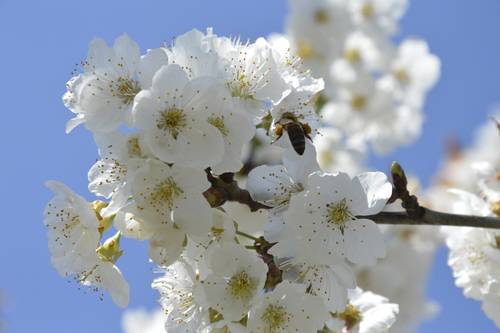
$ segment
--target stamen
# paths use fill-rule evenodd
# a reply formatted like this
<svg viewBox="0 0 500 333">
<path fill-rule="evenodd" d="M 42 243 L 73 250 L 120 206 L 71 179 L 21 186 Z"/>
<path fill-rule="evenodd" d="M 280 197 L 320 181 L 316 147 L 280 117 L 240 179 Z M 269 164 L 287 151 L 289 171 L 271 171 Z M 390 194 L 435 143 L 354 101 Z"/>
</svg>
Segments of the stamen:
<svg viewBox="0 0 500 333">
<path fill-rule="evenodd" d="M 327 11 L 323 9 L 318 9 L 314 14 L 314 21 L 319 24 L 322 25 L 326 24 L 330 21 L 330 17 Z"/>
<path fill-rule="evenodd" d="M 159 184 L 157 184 L 155 188 L 151 194 L 149 199 L 153 206 L 159 206 L 166 205 L 170 210 L 173 206 L 173 200 L 184 191 L 176 184 L 172 177 L 168 177 L 168 178 Z"/>
<path fill-rule="evenodd" d="M 231 295 L 235 298 L 247 302 L 251 299 L 254 294 L 256 287 L 257 283 L 253 278 L 249 276 L 247 272 L 243 271 L 231 277 L 228 283 Z"/>
<path fill-rule="evenodd" d="M 274 333 L 281 332 L 285 327 L 285 326 L 290 319 L 288 314 L 285 310 L 283 306 L 276 305 L 270 304 L 264 311 L 260 319 L 266 324 L 267 331 L 265 332 Z"/>
<path fill-rule="evenodd" d="M 343 233 L 344 226 L 347 221 L 355 218 L 353 214 L 351 213 L 347 204 L 347 200 L 345 198 L 340 201 L 334 204 L 327 205 L 328 209 L 328 222 L 334 225 L 339 226 Z"/>
<path fill-rule="evenodd" d="M 366 98 L 363 96 L 358 94 L 354 94 L 351 100 L 351 107 L 355 110 L 359 111 L 363 110 L 366 106 L 367 102 Z"/>
<path fill-rule="evenodd" d="M 212 117 L 208 118 L 208 122 L 219 130 L 223 136 L 227 136 L 229 132 L 229 131 L 225 126 L 224 120 L 223 116 L 219 117 Z"/>
<path fill-rule="evenodd" d="M 134 80 L 127 78 L 122 77 L 118 77 L 116 81 L 115 93 L 122 101 L 126 106 L 132 103 L 135 97 L 140 91 L 141 89 L 138 82 Z"/>
<path fill-rule="evenodd" d="M 345 326 L 347 330 L 351 330 L 351 329 L 362 321 L 362 315 L 360 310 L 351 304 L 347 304 L 345 311 L 339 314 L 338 317 L 343 320 L 345 321 Z"/>
<path fill-rule="evenodd" d="M 158 120 L 157 121 L 157 129 L 163 130 L 167 132 L 175 139 L 177 139 L 177 137 L 181 131 L 187 124 L 186 116 L 182 109 L 177 108 L 173 107 L 161 112 Z"/>
</svg>

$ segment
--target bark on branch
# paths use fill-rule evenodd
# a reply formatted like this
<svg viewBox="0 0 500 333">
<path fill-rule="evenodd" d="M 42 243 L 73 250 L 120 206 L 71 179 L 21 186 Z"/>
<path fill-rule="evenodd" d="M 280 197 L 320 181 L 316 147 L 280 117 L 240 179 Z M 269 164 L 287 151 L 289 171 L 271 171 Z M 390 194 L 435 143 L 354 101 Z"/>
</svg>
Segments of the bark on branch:
<svg viewBox="0 0 500 333">
<path fill-rule="evenodd" d="M 372 220 L 378 224 L 403 225 L 423 225 L 446 226 L 478 227 L 487 228 L 500 229 L 500 218 L 464 215 L 437 212 L 419 205 L 417 197 L 410 194 L 407 188 L 407 179 L 404 170 L 398 163 L 394 162 L 391 167 L 391 172 L 393 180 L 393 194 L 389 202 L 393 202 L 397 199 L 401 199 L 405 212 L 384 212 L 371 216 L 365 217 Z M 222 205 L 227 201 L 234 201 L 248 206 L 251 211 L 271 208 L 252 199 L 248 191 L 240 188 L 234 178 L 234 174 L 230 173 L 223 174 L 217 177 L 213 176 L 210 170 L 206 169 L 207 177 L 212 186 L 203 194 L 212 207 L 218 207 Z"/>
<path fill-rule="evenodd" d="M 403 225 L 416 225 L 452 226 L 467 227 L 478 227 L 485 228 L 500 229 L 500 218 L 454 214 L 444 213 L 431 210 L 423 207 L 423 215 L 417 218 L 412 218 L 405 212 L 382 212 L 371 216 L 367 216 L 368 219 L 372 220 L 378 224 Z"/>
<path fill-rule="evenodd" d="M 380 212 L 379 214 L 366 217 L 380 224 L 407 225 L 423 225 L 446 226 L 476 227 L 500 229 L 500 218 L 464 215 L 437 212 L 419 205 L 417 197 L 410 194 L 407 188 L 407 178 L 403 169 L 397 162 L 393 162 L 391 166 L 391 173 L 393 181 L 393 194 L 389 202 L 393 202 L 397 199 L 401 199 L 402 206 L 407 212 Z"/>
<path fill-rule="evenodd" d="M 227 201 L 234 201 L 248 206 L 252 212 L 262 209 L 269 209 L 269 207 L 253 200 L 248 191 L 240 188 L 236 180 L 234 180 L 234 173 L 225 173 L 217 177 L 213 176 L 210 169 L 206 169 L 207 179 L 211 183 L 211 187 L 203 193 L 203 194 L 211 206 L 212 207 L 220 207 Z"/>
</svg>

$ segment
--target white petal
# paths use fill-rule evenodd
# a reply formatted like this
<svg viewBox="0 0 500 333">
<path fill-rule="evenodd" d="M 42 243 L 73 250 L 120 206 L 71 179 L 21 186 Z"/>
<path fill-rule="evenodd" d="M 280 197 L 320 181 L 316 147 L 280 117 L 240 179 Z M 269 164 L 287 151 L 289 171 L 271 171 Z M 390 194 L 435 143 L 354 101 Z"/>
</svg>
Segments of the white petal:
<svg viewBox="0 0 500 333">
<path fill-rule="evenodd" d="M 316 171 L 321 170 L 317 162 L 315 146 L 306 138 L 306 147 L 303 155 L 299 155 L 292 149 L 288 149 L 283 152 L 283 163 L 287 170 L 289 174 L 296 183 L 301 183 L 305 185 L 307 181 L 307 177 L 312 173 Z"/>
<path fill-rule="evenodd" d="M 377 225 L 373 221 L 365 219 L 355 219 L 357 220 L 347 221 L 345 229 L 345 237 L 346 257 L 352 262 L 356 264 L 371 265 L 375 264 L 376 260 L 385 256 L 385 244 L 382 233 Z"/>
<path fill-rule="evenodd" d="M 174 64 L 165 65 L 160 68 L 153 77 L 152 90 L 155 95 L 166 96 L 176 96 L 185 86 L 189 81 L 187 76 L 183 69 L 179 66 Z"/>
<path fill-rule="evenodd" d="M 285 198 L 294 184 L 284 167 L 279 165 L 275 166 L 271 166 L 263 165 L 251 170 L 248 176 L 246 187 L 254 200 L 266 202 L 274 199 L 279 200 L 279 198 Z"/>
<path fill-rule="evenodd" d="M 387 176 L 381 172 L 365 172 L 354 178 L 354 181 L 358 180 L 362 187 L 363 187 L 366 194 L 367 202 L 367 206 L 361 210 L 357 210 L 356 213 L 364 216 L 377 214 L 383 209 L 387 201 L 392 196 L 392 185 L 388 181 Z"/>
<path fill-rule="evenodd" d="M 153 78 L 157 71 L 164 65 L 168 65 L 168 58 L 166 53 L 163 48 L 158 48 L 149 50 L 148 50 L 146 54 L 142 57 L 138 69 L 138 74 L 141 88 L 145 89 L 149 89 L 151 87 Z"/>
<path fill-rule="evenodd" d="M 177 201 L 173 213 L 173 222 L 186 233 L 201 236 L 205 236 L 212 226 L 212 219 L 211 208 L 204 197 L 200 194 L 193 195 L 193 196 L 186 199 Z"/>
<path fill-rule="evenodd" d="M 102 280 L 103 287 L 109 292 L 115 304 L 120 307 L 123 308 L 127 307 L 129 302 L 129 286 L 119 269 L 114 265 L 110 263 L 103 263 L 99 265 L 99 269 Z"/>
<path fill-rule="evenodd" d="M 161 230 L 155 233 L 149 244 L 149 257 L 159 266 L 168 266 L 177 260 L 182 252 L 185 238 L 185 233 L 170 225 L 165 225 Z"/>
<path fill-rule="evenodd" d="M 123 34 L 115 40 L 113 48 L 115 53 L 117 57 L 117 62 L 123 65 L 124 70 L 131 76 L 135 73 L 139 64 L 140 58 L 140 49 L 138 44 L 130 38 L 127 34 Z"/>
</svg>

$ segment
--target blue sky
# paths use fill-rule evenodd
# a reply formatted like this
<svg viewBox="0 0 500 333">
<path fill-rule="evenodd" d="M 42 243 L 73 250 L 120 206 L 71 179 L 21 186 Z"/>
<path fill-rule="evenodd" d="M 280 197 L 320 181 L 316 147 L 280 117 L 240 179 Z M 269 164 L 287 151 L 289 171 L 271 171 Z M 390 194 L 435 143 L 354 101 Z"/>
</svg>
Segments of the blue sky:
<svg viewBox="0 0 500 333">
<path fill-rule="evenodd" d="M 0 0 L 0 39 L 2 43 L 0 87 L 2 120 L 0 124 L 0 139 L 2 151 L 0 199 L 2 231 L 0 235 L 0 289 L 4 291 L 5 305 L 4 314 L 8 322 L 9 332 L 120 332 L 121 311 L 114 306 L 107 296 L 102 302 L 94 294 L 87 294 L 59 277 L 50 264 L 42 218 L 43 207 L 52 195 L 42 184 L 47 179 L 57 179 L 66 183 L 78 192 L 87 196 L 86 173 L 97 157 L 97 152 L 88 132 L 80 128 L 68 136 L 64 132 L 65 121 L 71 117 L 60 101 L 65 84 L 76 64 L 85 57 L 88 43 L 96 35 L 111 41 L 122 32 L 128 32 L 146 50 L 195 27 L 201 29 L 212 26 L 219 35 L 239 35 L 243 38 L 254 38 L 282 31 L 286 9 L 286 0 L 256 0 L 252 1 L 158 0 L 127 1 L 123 0 L 50 1 Z M 500 45 L 498 39 L 500 28 L 500 2 L 493 0 L 474 1 L 434 0 L 414 0 L 402 24 L 402 36 L 419 36 L 427 39 L 433 51 L 441 57 L 443 64 L 442 78 L 429 97 L 425 110 L 427 117 L 423 135 L 413 146 L 401 149 L 394 155 L 373 160 L 373 166 L 385 171 L 391 160 L 397 159 L 412 173 L 427 181 L 437 168 L 443 152 L 445 139 L 455 135 L 464 143 L 470 142 L 475 128 L 484 121 L 490 108 L 500 100 Z M 434 321 L 423 326 L 419 332 L 497 332 L 495 328 L 482 314 L 478 303 L 463 299 L 460 290 L 455 287 L 446 263 L 446 251 L 440 251 L 436 259 L 429 286 L 429 295 L 441 302 L 442 314 Z M 127 253 L 119 262 L 131 286 L 131 307 L 144 306 L 151 309 L 155 304 L 157 295 L 148 287 L 154 275 L 152 266 L 146 263 L 147 253 L 144 244 L 125 242 Z"/>
</svg>

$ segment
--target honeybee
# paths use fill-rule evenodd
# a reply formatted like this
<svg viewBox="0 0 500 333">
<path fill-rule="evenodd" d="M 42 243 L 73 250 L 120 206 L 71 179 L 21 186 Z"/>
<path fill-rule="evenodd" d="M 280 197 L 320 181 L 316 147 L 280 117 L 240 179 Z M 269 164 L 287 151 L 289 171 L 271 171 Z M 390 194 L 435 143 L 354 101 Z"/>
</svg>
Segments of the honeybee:
<svg viewBox="0 0 500 333">
<path fill-rule="evenodd" d="M 310 134 L 312 132 L 311 128 L 308 124 L 304 124 L 297 120 L 297 117 L 293 113 L 285 112 L 282 117 L 277 123 L 275 127 L 274 132 L 277 137 L 274 141 L 276 141 L 282 137 L 284 129 L 288 134 L 288 136 L 292 145 L 294 149 L 299 155 L 303 155 L 305 148 L 305 137 L 312 141 Z"/>
</svg>

